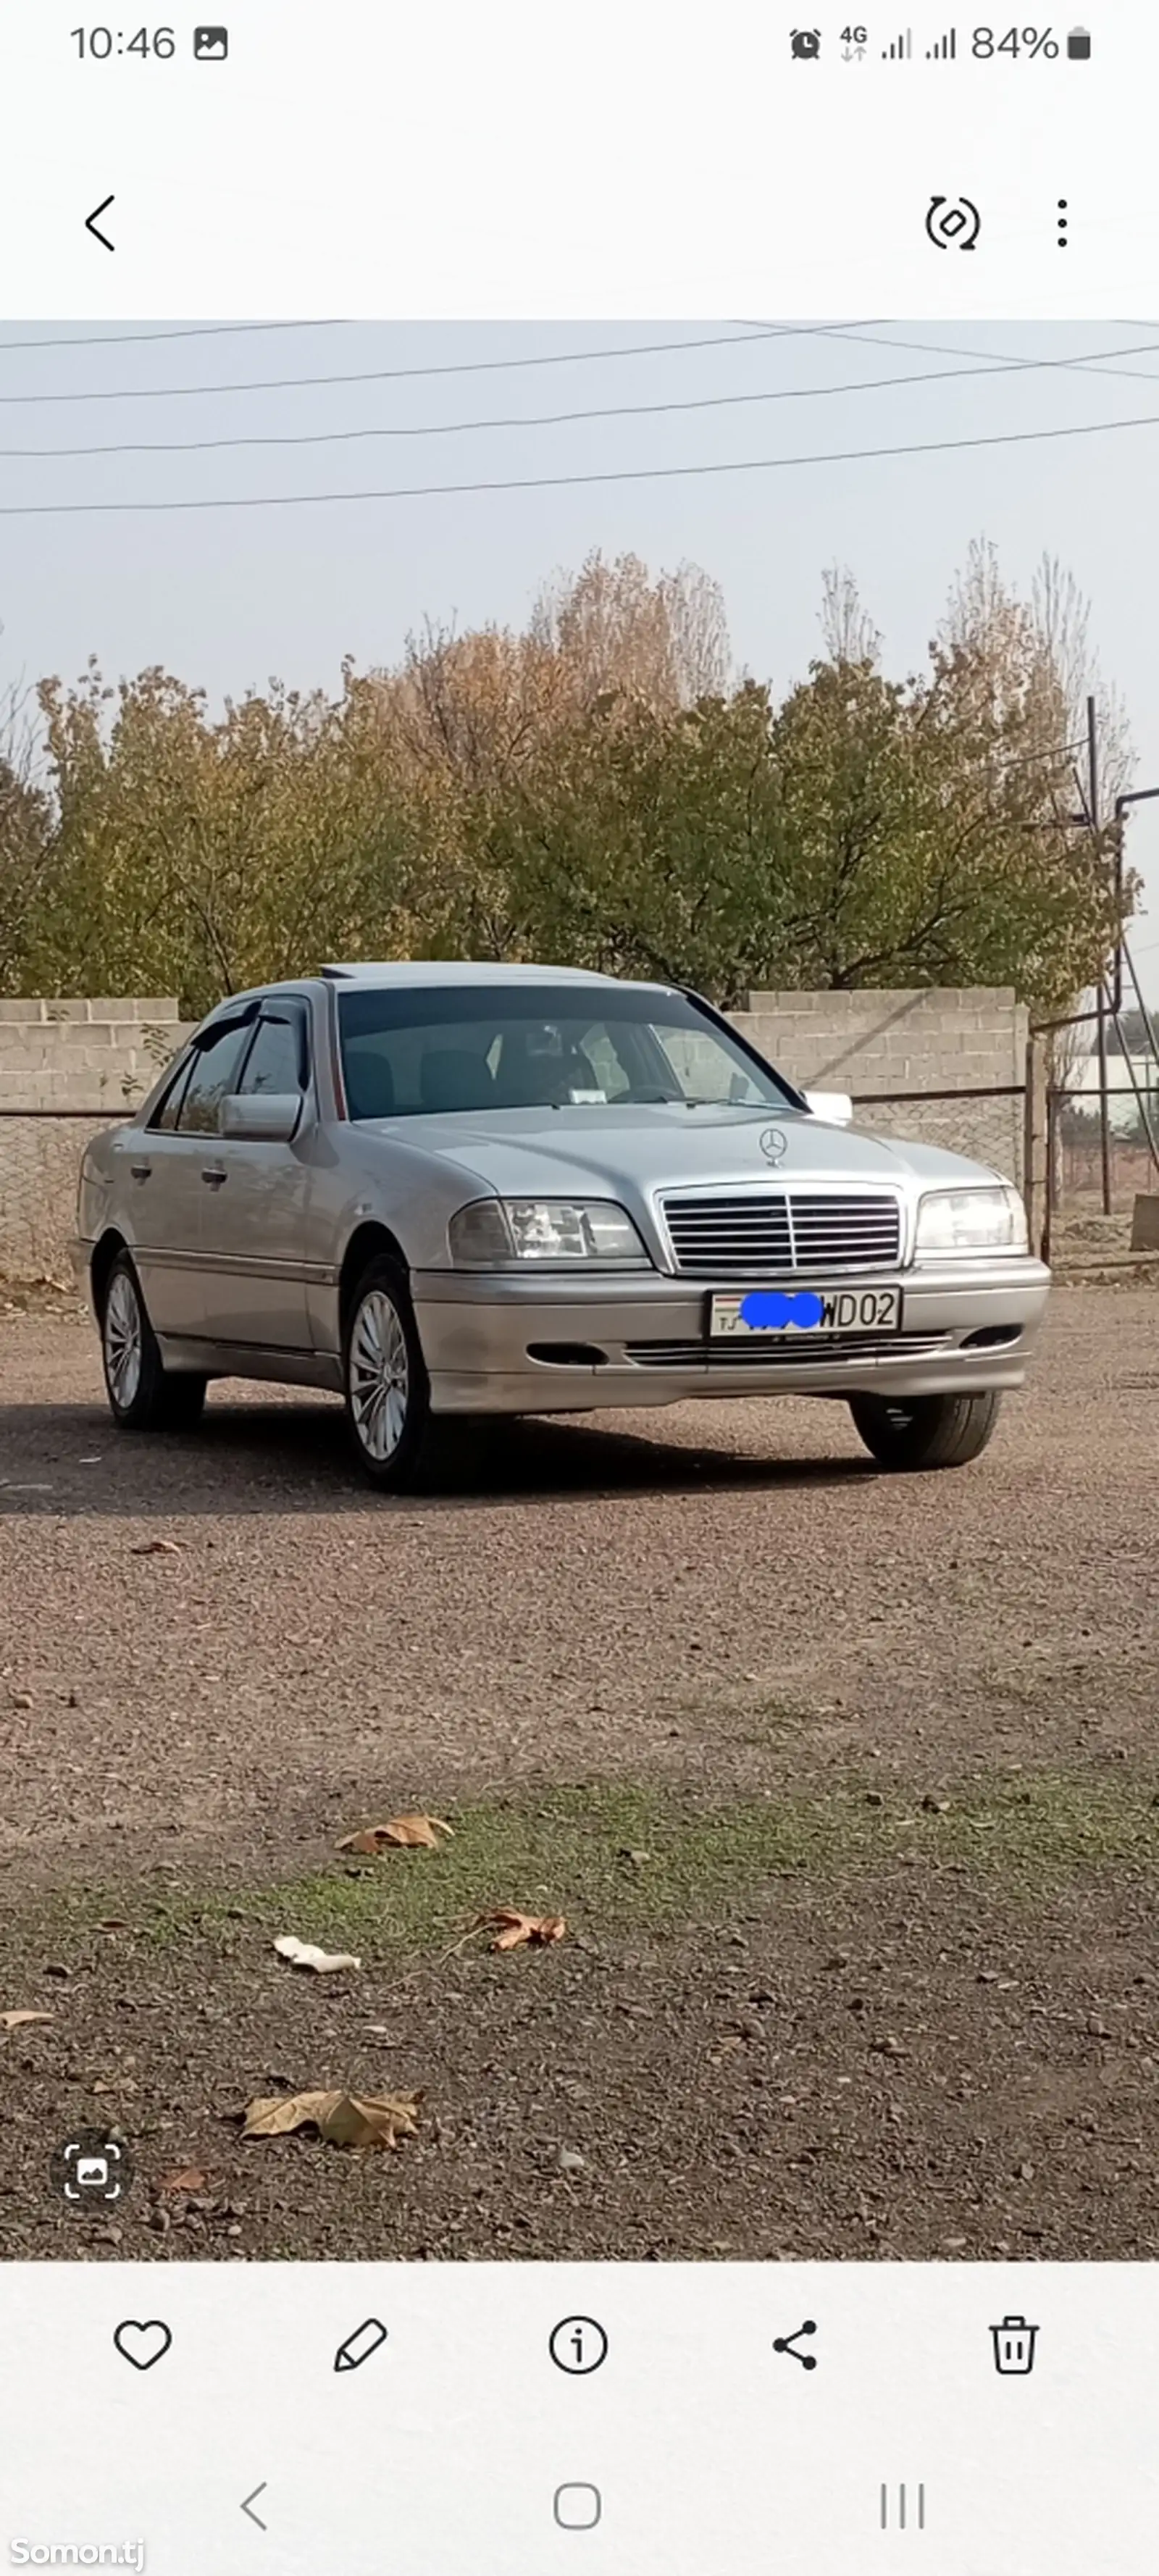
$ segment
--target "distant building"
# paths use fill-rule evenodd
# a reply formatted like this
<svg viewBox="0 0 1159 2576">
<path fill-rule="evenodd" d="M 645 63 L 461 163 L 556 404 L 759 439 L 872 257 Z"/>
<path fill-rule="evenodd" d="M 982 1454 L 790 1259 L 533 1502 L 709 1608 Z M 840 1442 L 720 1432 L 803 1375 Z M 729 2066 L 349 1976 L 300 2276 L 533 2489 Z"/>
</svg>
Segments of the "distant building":
<svg viewBox="0 0 1159 2576">
<path fill-rule="evenodd" d="M 1107 1054 L 1108 1122 L 1115 1131 L 1127 1135 L 1136 1129 L 1140 1112 L 1132 1079 L 1146 1102 L 1153 1125 L 1159 1133 L 1159 1069 L 1152 1055 L 1136 1054 L 1129 1056 Z M 1099 1068 L 1096 1052 L 1076 1060 L 1067 1074 L 1065 1084 L 1071 1108 L 1084 1115 L 1098 1112 Z"/>
</svg>

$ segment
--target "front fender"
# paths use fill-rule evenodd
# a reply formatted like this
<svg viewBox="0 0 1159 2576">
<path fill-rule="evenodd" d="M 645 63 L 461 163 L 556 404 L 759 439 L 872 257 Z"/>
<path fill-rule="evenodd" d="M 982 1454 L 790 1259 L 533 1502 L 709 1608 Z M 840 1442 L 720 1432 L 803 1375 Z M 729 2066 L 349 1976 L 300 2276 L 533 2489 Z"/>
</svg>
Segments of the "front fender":
<svg viewBox="0 0 1159 2576">
<path fill-rule="evenodd" d="M 396 1240 L 409 1270 L 444 1270 L 452 1268 L 447 1233 L 450 1217 L 468 1201 L 493 1195 L 493 1187 L 466 1163 L 408 1142 L 379 1123 L 341 1129 L 335 1166 L 330 1176 L 316 1176 L 320 1202 L 327 1207 L 327 1221 L 336 1275 L 360 1226 L 378 1223 Z"/>
</svg>

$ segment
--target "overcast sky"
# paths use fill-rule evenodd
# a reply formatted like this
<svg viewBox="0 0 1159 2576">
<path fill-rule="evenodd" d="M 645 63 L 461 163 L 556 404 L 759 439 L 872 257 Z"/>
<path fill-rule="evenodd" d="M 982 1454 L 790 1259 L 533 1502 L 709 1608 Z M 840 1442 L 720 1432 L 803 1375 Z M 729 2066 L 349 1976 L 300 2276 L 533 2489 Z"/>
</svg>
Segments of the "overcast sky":
<svg viewBox="0 0 1159 2576">
<path fill-rule="evenodd" d="M 421 623 L 522 623 L 543 578 L 597 549 L 636 552 L 656 571 L 690 558 L 721 581 L 737 660 L 783 692 L 816 653 L 822 569 L 835 561 L 853 570 L 898 676 L 919 662 L 972 537 L 993 539 L 1008 578 L 1026 586 L 1044 549 L 1059 556 L 1089 597 L 1098 659 L 1125 696 L 1138 752 L 1136 786 L 1159 785 L 1159 628 L 1153 572 L 1159 536 L 1153 499 L 1159 462 L 1159 323 L 969 326 L 864 321 L 757 338 L 758 325 L 314 325 L 125 341 L 130 325 L 0 325 L 0 678 L 74 677 L 93 653 L 113 679 L 158 662 L 219 698 L 277 675 L 300 687 L 336 687 L 344 654 L 364 667 L 390 661 Z M 543 487 L 348 500 L 291 507 L 19 516 L 17 505 L 392 492 L 400 486 L 539 482 Z M 1132 823 L 1130 855 L 1146 877 L 1149 908 L 1133 935 L 1149 998 L 1159 1002 L 1159 803 Z M 46 458 L 43 450 L 163 444 L 170 452 Z M 931 453 L 851 458 L 847 451 L 1006 439 Z M 657 475 L 656 468 L 719 468 L 758 459 L 762 470 Z M 275 379 L 361 376 L 378 381 L 270 385 Z M 1026 434 L 1138 423 L 1039 440 Z M 186 452 L 184 442 L 255 441 Z"/>
</svg>

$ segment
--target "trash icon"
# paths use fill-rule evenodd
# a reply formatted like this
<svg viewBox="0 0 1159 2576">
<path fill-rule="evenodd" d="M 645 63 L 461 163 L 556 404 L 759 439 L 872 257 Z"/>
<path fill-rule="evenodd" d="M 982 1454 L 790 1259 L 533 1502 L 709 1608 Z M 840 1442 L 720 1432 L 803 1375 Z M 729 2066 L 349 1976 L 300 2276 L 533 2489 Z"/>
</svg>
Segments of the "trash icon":
<svg viewBox="0 0 1159 2576">
<path fill-rule="evenodd" d="M 1021 2315 L 1009 2315 L 991 2329 L 996 2370 L 1002 2375 L 1027 2375 L 1033 2370 L 1038 2326 L 1029 2324 Z"/>
</svg>

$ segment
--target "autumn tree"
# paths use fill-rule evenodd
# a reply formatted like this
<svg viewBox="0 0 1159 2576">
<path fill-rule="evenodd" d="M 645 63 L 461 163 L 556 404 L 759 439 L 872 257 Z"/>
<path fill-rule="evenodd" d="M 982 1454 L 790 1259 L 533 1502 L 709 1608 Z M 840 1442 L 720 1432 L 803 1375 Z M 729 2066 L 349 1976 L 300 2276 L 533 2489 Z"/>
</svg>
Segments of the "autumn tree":
<svg viewBox="0 0 1159 2576">
<path fill-rule="evenodd" d="M 0 992 L 10 995 L 20 990 L 31 927 L 46 896 L 54 855 L 53 815 L 50 798 L 36 779 L 35 743 L 23 692 L 14 686 L 0 697 Z"/>
<path fill-rule="evenodd" d="M 73 689 L 48 680 L 40 692 L 50 795 L 0 787 L 0 933 L 6 884 L 34 889 L 21 914 L 19 973 L 42 990 L 175 990 L 191 1011 L 237 986 L 303 971 L 336 954 L 547 959 L 696 984 L 727 1006 L 755 987 L 1009 983 L 1038 1009 L 1059 1010 L 1099 972 L 1115 930 L 1109 842 L 1082 818 L 1075 732 L 1092 667 L 1084 604 L 1052 565 L 1020 601 L 985 546 L 973 551 L 919 671 L 888 675 L 882 642 L 848 572 L 825 576 L 819 658 L 784 698 L 734 673 L 719 592 L 692 566 L 653 578 L 637 559 L 589 557 L 577 575 L 549 583 L 523 632 L 494 627 L 413 637 L 396 667 L 362 674 L 347 666 L 336 698 L 270 685 L 212 714 L 202 693 L 159 669 L 110 689 L 94 663 Z M 1108 796 L 1129 772 L 1122 713 L 1103 691 L 1099 718 Z"/>
<path fill-rule="evenodd" d="M 44 683 L 41 698 L 58 813 L 59 857 L 50 897 L 40 909 L 30 953 L 42 989 L 176 991 L 187 1009 L 200 1010 L 230 988 L 301 971 L 302 961 L 359 945 L 373 927 L 388 954 L 412 892 L 403 851 L 404 827 L 382 798 L 374 752 L 350 690 L 336 703 L 273 686 L 267 696 L 248 696 L 211 721 L 202 694 L 156 668 L 112 691 L 94 664 L 76 689 Z"/>
</svg>

